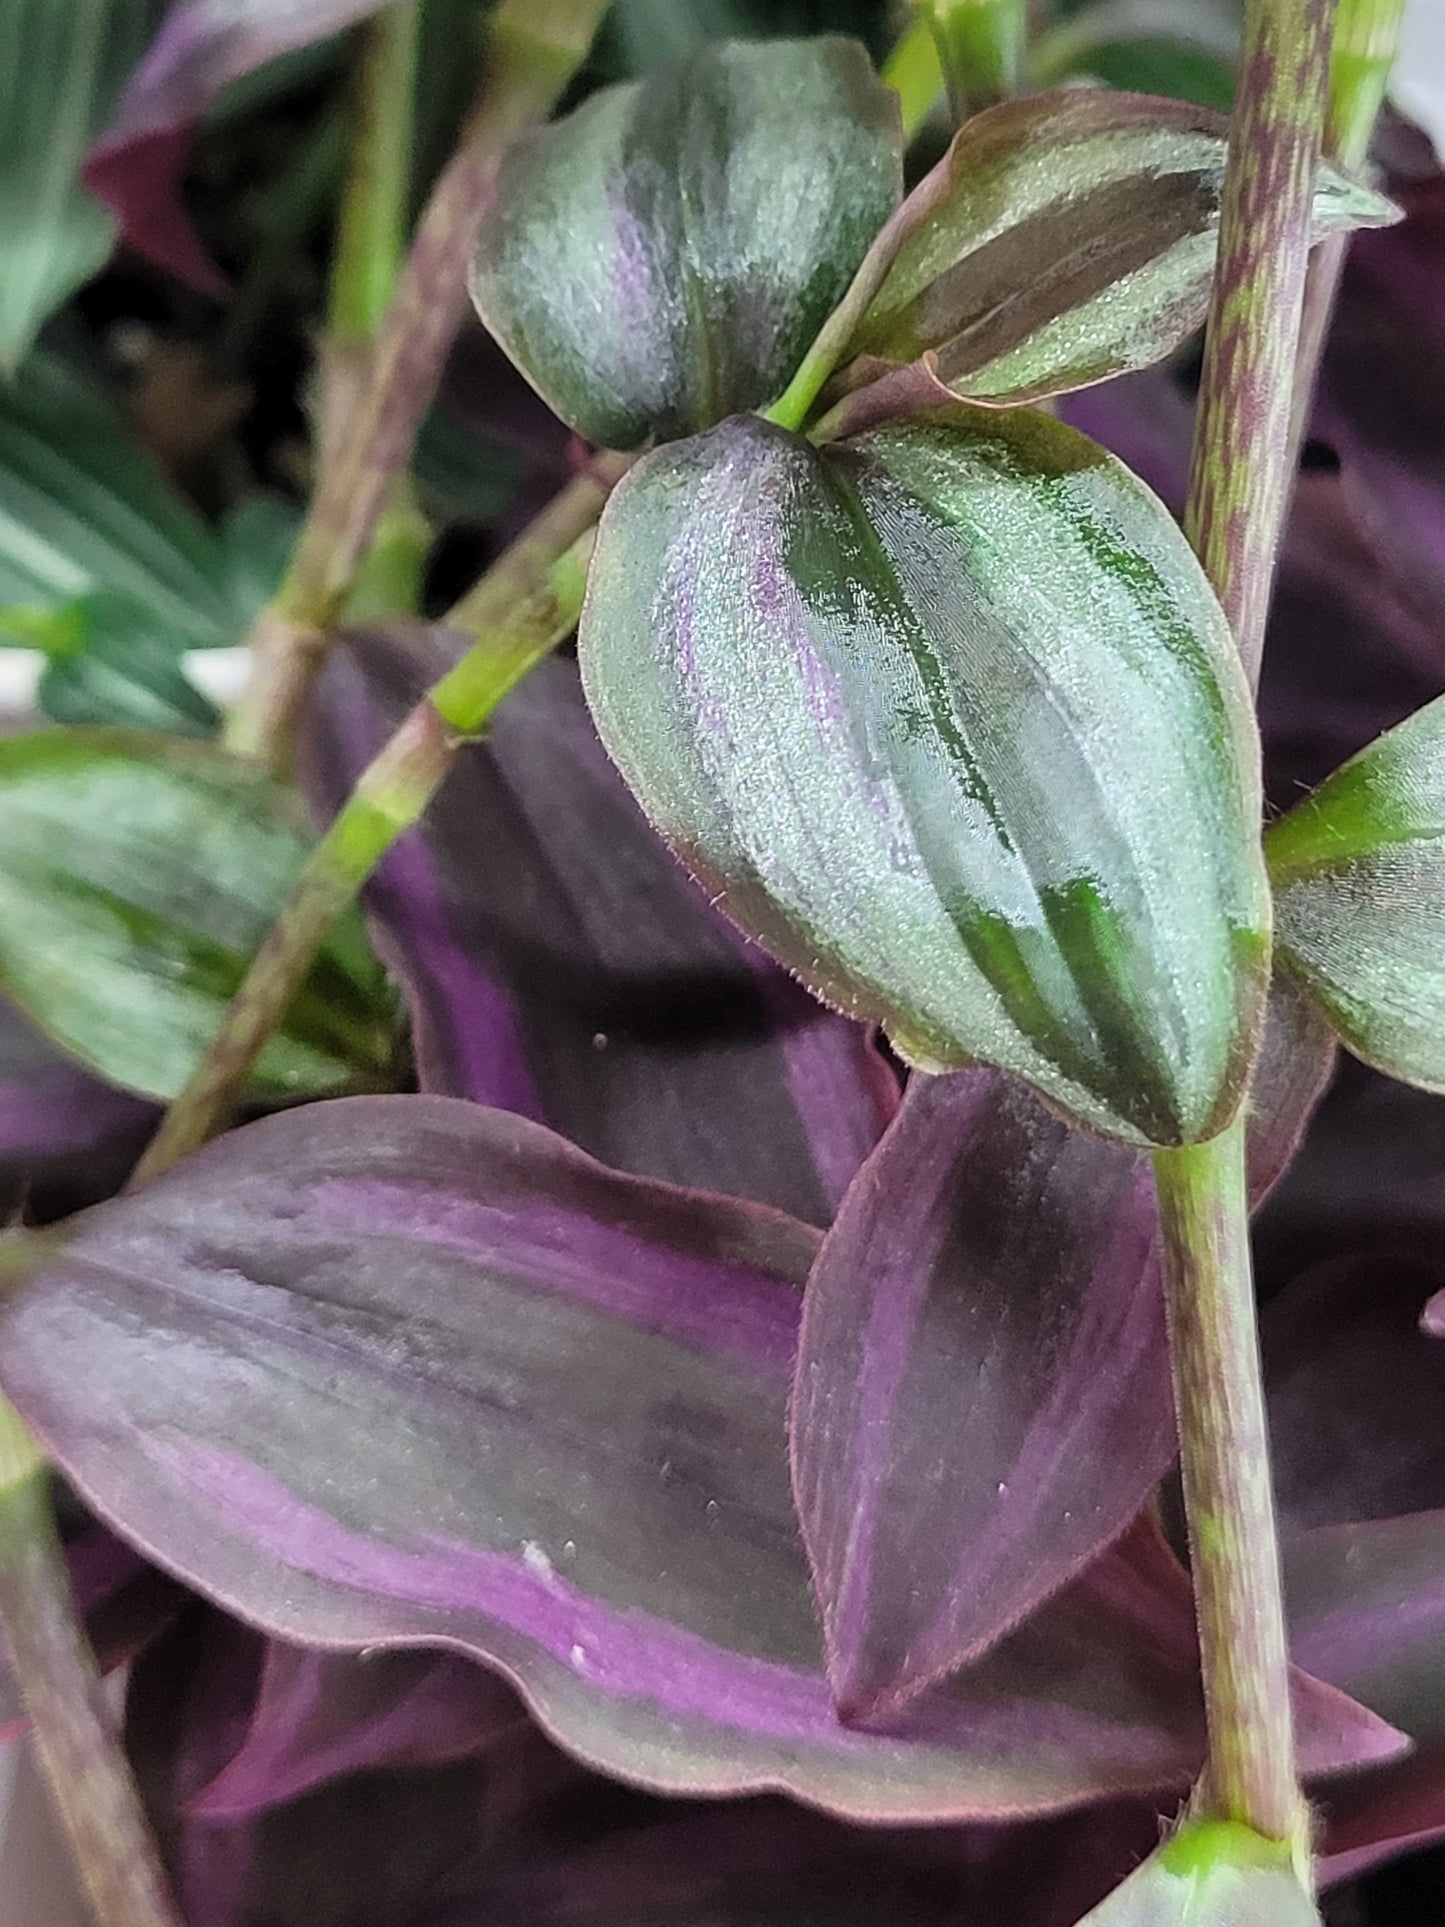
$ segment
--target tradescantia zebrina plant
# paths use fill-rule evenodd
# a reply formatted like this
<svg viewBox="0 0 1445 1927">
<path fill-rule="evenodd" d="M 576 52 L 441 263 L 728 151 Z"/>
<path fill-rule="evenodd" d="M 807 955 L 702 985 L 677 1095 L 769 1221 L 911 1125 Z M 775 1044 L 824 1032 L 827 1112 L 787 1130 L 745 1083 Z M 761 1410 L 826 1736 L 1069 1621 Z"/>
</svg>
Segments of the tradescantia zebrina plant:
<svg viewBox="0 0 1445 1927">
<path fill-rule="evenodd" d="M 482 316 L 549 401 L 584 432 L 625 445 L 702 430 L 643 457 L 603 516 L 580 635 L 584 682 L 597 728 L 655 826 L 733 918 L 832 1004 L 882 1025 L 904 1060 L 934 1072 L 978 1060 L 1017 1072 L 1087 1125 L 1144 1145 L 1209 1139 L 1236 1111 L 1258 1038 L 1269 959 L 1269 911 L 1258 842 L 1258 756 L 1247 690 L 1226 621 L 1184 537 L 1150 492 L 1086 438 L 1030 410 L 988 413 L 949 400 L 947 384 L 996 403 L 1033 399 L 1159 357 L 1196 325 L 1208 289 L 1226 147 L 1220 123 L 1175 103 L 1088 93 L 1002 105 L 975 118 L 864 255 L 864 207 L 880 222 L 896 172 L 897 130 L 855 47 L 828 43 L 709 52 L 683 72 L 609 94 L 514 149 L 482 240 L 472 288 Z M 914 381 L 885 380 L 826 418 L 821 442 L 806 433 L 831 358 L 848 362 L 850 380 L 919 358 Z M 1317 231 L 1387 216 L 1373 196 L 1328 172 L 1316 197 Z M 808 167 L 821 139 L 840 160 L 821 181 Z M 858 100 L 844 141 L 826 125 Z"/>
<path fill-rule="evenodd" d="M 316 487 L 292 563 L 255 631 L 258 678 L 230 724 L 235 745 L 299 776 L 330 827 L 304 858 L 286 798 L 231 753 L 107 731 L 10 741 L 0 882 L 17 914 L 0 947 L 3 1123 L 40 1101 L 135 1133 L 181 1087 L 130 1188 L 41 1244 L 13 1243 L 0 1338 L 0 1604 L 21 1683 L 106 1925 L 395 1927 L 992 1921 L 1108 1927 L 1304 1927 L 1317 1921 L 1302 1784 L 1343 1772 L 1327 1854 L 1427 1831 L 1439 1730 L 1408 1689 L 1439 1653 L 1439 1454 L 1392 1455 L 1378 1387 L 1437 1402 L 1441 1368 L 1414 1324 L 1438 1277 L 1417 1260 L 1380 1293 L 1346 1264 L 1286 1295 L 1266 1332 L 1295 1657 L 1288 1668 L 1246 1222 L 1291 1160 L 1342 1038 L 1361 1058 L 1439 1087 L 1440 705 L 1414 715 L 1261 835 L 1260 743 L 1250 689 L 1285 494 L 1306 256 L 1393 212 L 1341 162 L 1361 159 L 1358 44 L 1372 0 L 1346 0 L 1332 92 L 1320 0 L 1250 0 L 1231 123 L 1190 104 L 1090 86 L 1022 94 L 1050 59 L 1010 0 L 923 0 L 892 79 L 934 46 L 963 126 L 907 197 L 900 98 L 851 39 L 723 41 L 543 121 L 587 52 L 596 0 L 505 0 L 489 17 L 481 99 L 380 314 L 367 238 L 405 207 L 416 11 L 337 0 L 252 0 L 278 51 L 312 23 L 377 15 L 357 68 L 360 138 L 338 252 Z M 437 630 L 395 620 L 331 643 L 345 601 L 372 613 L 396 530 L 419 572 L 407 459 L 479 242 L 470 285 L 487 327 L 592 456 Z M 1172 354 L 1209 312 L 1197 454 L 1182 527 L 1144 481 L 1049 407 Z M 101 1520 L 69 1553 L 100 1653 L 134 1652 L 129 1743 L 182 1895 L 172 1906 L 74 1639 L 37 1439 Z M 127 127 L 170 153 L 239 42 L 210 0 L 177 9 L 100 158 L 124 177 Z M 304 966 L 363 881 L 374 943 L 405 996 L 418 1090 L 293 1105 L 352 1082 L 397 1083 L 389 1002 L 354 923 Z M 297 1834 L 328 1838 L 332 1911 L 316 1912 Z M 289 1108 L 196 1149 L 236 1101 Z M 1178 1449 L 1189 1544 L 1158 1494 Z M 223 1018 L 218 1011 L 294 875 L 291 892 Z M 405 1868 L 369 1886 L 373 1830 Z M 540 662 L 580 618 L 579 661 Z M 105 824 L 67 840 L 79 792 Z M 26 1029 L 20 1010 L 125 1102 Z M 86 640 L 63 608 L 36 631 Z"/>
</svg>

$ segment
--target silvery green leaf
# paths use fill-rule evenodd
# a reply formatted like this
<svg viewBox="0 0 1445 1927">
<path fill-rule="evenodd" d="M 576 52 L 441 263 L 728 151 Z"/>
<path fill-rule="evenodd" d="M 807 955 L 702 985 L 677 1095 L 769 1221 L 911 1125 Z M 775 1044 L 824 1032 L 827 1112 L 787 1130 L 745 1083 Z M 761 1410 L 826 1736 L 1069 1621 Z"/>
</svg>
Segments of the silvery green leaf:
<svg viewBox="0 0 1445 1927">
<path fill-rule="evenodd" d="M 844 379 L 852 387 L 930 355 L 938 380 L 953 394 L 997 405 L 1018 404 L 1065 392 L 1162 359 L 1203 323 L 1213 274 L 1228 125 L 1220 115 L 1186 102 L 1098 89 L 1067 88 L 997 106 L 966 121 L 941 163 L 917 187 L 881 235 L 860 280 L 874 288 L 841 358 L 853 363 Z M 1391 202 L 1328 166 L 1322 169 L 1316 202 L 1315 236 L 1399 218 Z"/>
<path fill-rule="evenodd" d="M 562 418 L 596 443 L 626 448 L 707 428 L 728 414 L 764 404 L 782 389 L 902 193 L 901 136 L 897 97 L 879 81 L 861 45 L 840 38 L 711 45 L 683 64 L 596 94 L 573 114 L 515 144 L 502 168 L 476 262 L 471 288 L 478 310 L 501 346 Z"/>
<path fill-rule="evenodd" d="M 1015 1072 L 1086 1123 L 1134 1142 L 1169 1144 L 1209 1137 L 1232 1115 L 1253 1050 L 1267 963 L 1269 914 L 1258 840 L 1258 750 L 1248 698 L 1225 621 L 1190 550 L 1163 506 L 1121 465 L 1080 434 L 1042 416 L 952 408 L 826 449 L 751 417 L 646 457 L 620 486 L 603 518 L 582 627 L 583 677 L 600 734 L 656 827 L 729 914 L 828 1001 L 883 1026 L 910 1061 L 936 1069 L 983 1059 Z"/>
<path fill-rule="evenodd" d="M 1265 845 L 1275 890 L 1282 961 L 1304 981 L 1351 1052 L 1388 1074 L 1428 1089 L 1445 1090 L 1445 698 L 1439 698 L 1378 739 L 1270 828 Z"/>
</svg>

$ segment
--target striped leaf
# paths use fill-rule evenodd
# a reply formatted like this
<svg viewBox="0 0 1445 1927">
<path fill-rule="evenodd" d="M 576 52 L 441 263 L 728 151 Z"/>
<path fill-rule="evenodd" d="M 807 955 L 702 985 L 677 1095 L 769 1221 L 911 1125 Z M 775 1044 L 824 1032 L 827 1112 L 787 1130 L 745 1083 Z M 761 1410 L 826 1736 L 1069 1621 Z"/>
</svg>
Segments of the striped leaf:
<svg viewBox="0 0 1445 1927">
<path fill-rule="evenodd" d="M 1387 1074 L 1430 1090 L 1445 1091 L 1445 698 L 1439 698 L 1376 741 L 1270 828 L 1265 845 L 1274 886 L 1281 958 L 1310 988 L 1349 1050 Z"/>
<path fill-rule="evenodd" d="M 896 96 L 879 81 L 863 49 L 849 40 L 720 43 L 641 82 L 601 91 L 570 116 L 516 144 L 504 162 L 471 281 L 474 300 L 490 331 L 557 413 L 591 440 L 621 449 L 706 428 L 733 412 L 759 406 L 781 391 L 902 193 L 901 134 Z"/>
<path fill-rule="evenodd" d="M 930 418 L 825 450 L 752 417 L 646 456 L 611 499 L 599 537 L 581 632 L 584 683 L 601 736 L 656 827 L 729 914 L 823 997 L 856 1016 L 881 1022 L 910 1061 L 935 1070 L 981 1060 L 1013 1071 L 1090 1125 L 1137 1143 L 1171 1143 L 1209 1136 L 1233 1113 L 1261 1014 L 1269 919 L 1258 845 L 1258 745 L 1231 637 L 1195 560 L 1162 504 L 1096 444 L 1042 415 L 975 411 L 954 405 Z"/>
<path fill-rule="evenodd" d="M 12 374 L 48 315 L 108 259 L 114 236 L 114 221 L 78 180 L 81 160 L 141 49 L 152 12 L 150 0 L 8 0 L 0 10 L 0 225 L 4 238 L 4 266 L 0 278 L 0 368 Z"/>
<path fill-rule="evenodd" d="M 882 231 L 858 288 L 877 287 L 843 352 L 845 385 L 853 388 L 929 355 L 929 370 L 954 394 L 995 405 L 1018 404 L 1075 389 L 1160 360 L 1203 323 L 1213 270 L 1228 128 L 1223 117 L 1190 103 L 1096 89 L 1067 89 L 997 106 L 967 121 L 943 159 Z M 1316 236 L 1397 218 L 1391 203 L 1332 169 L 1324 169 L 1316 203 Z"/>
</svg>

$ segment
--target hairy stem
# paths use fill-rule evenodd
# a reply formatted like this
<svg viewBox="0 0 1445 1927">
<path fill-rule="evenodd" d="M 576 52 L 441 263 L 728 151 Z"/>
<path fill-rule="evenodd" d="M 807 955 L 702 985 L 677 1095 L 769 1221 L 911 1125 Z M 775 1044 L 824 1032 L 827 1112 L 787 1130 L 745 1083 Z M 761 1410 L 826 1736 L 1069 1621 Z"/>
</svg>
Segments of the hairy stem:
<svg viewBox="0 0 1445 1927">
<path fill-rule="evenodd" d="M 1328 101 L 1323 143 L 1324 154 L 1352 171 L 1365 164 L 1376 119 L 1398 50 L 1405 0 L 1339 0 L 1330 65 Z M 1350 241 L 1348 233 L 1329 236 L 1312 254 L 1308 267 L 1299 346 L 1295 369 L 1290 440 L 1290 468 L 1293 473 L 1306 433 L 1321 361 Z"/>
<path fill-rule="evenodd" d="M 284 774 L 300 709 L 327 650 L 328 633 L 356 579 L 394 485 L 409 463 L 418 427 L 440 379 L 443 361 L 466 310 L 466 277 L 498 161 L 512 139 L 548 114 L 586 52 L 607 0 L 501 0 L 488 29 L 483 80 L 456 153 L 436 183 L 382 321 L 365 386 L 334 443 L 326 449 L 316 490 L 285 580 L 252 631 L 252 683 L 232 718 L 231 741 L 243 751 L 262 754 Z"/>
<path fill-rule="evenodd" d="M 200 1146 L 226 1119 L 262 1049 L 279 1024 L 331 927 L 399 836 L 421 818 L 467 737 L 480 730 L 502 699 L 535 663 L 571 631 L 580 611 L 598 512 L 626 462 L 610 456 L 568 486 L 448 617 L 448 625 L 476 636 L 472 646 L 418 703 L 360 778 L 342 810 L 310 853 L 281 913 L 225 1013 L 220 1029 L 147 1148 L 130 1182 L 134 1189 Z"/>
<path fill-rule="evenodd" d="M 1154 1161 L 1164 1239 L 1166 1294 L 1208 1726 L 1208 1764 L 1198 1797 L 1203 1817 L 1240 1821 L 1266 1837 L 1291 1841 L 1302 1863 L 1308 1851 L 1306 1819 L 1295 1770 L 1284 1619 L 1250 1263 L 1242 1107 L 1230 1129 L 1209 1144 L 1158 1152 Z M 1333 14 L 1332 0 L 1247 0 L 1236 108 L 1231 125 L 1220 238 L 1185 524 L 1230 620 L 1248 674 L 1257 674 L 1289 480 L 1289 419 Z"/>
<path fill-rule="evenodd" d="M 24 1424 L 8 1404 L 0 1399 L 0 1619 L 37 1749 L 98 1927 L 182 1927 L 126 1761 L 105 1706 L 101 1683 L 76 1608 L 51 1506 L 48 1471 Z"/>
<path fill-rule="evenodd" d="M 1177 1411 L 1180 1415 L 1181 1459 L 1210 1741 L 1202 1808 L 1212 1818 L 1243 1822 L 1270 1839 L 1290 1839 L 1301 1828 L 1302 1812 L 1295 1776 L 1285 1632 L 1249 1247 L 1243 1112 L 1225 1133 L 1208 1143 L 1154 1154 L 1163 1241 L 1165 1282 Z"/>
<path fill-rule="evenodd" d="M 1185 526 L 1227 613 L 1248 675 L 1257 683 L 1268 607 L 1289 485 L 1292 397 L 1309 243 L 1312 197 L 1324 119 L 1333 0 L 1248 0 L 1221 216 L 1219 262 L 1212 295 Z"/>
</svg>

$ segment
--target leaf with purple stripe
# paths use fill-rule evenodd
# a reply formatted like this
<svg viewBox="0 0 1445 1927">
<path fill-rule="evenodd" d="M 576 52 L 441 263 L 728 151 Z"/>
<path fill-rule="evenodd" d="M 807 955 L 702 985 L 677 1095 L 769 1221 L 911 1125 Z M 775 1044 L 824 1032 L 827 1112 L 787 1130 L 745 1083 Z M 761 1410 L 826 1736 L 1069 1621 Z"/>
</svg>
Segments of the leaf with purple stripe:
<svg viewBox="0 0 1445 1927">
<path fill-rule="evenodd" d="M 1265 1312 L 1264 1343 L 1293 1651 L 1301 1663 L 1361 1699 L 1411 1735 L 1415 1755 L 1325 1798 L 1327 1870 L 1336 1878 L 1362 1870 L 1402 1847 L 1445 1835 L 1445 1432 L 1445 1350 L 1418 1329 L 1419 1306 L 1445 1273 L 1445 1255 L 1419 1242 L 1377 1238 L 1369 1248 L 1313 1267 Z"/>
<path fill-rule="evenodd" d="M 898 1103 L 898 1083 L 863 1028 L 825 1009 L 718 914 L 647 825 L 596 738 L 570 661 L 543 662 L 500 708 L 484 742 L 465 747 L 419 829 L 402 839 L 369 884 L 366 901 L 376 942 L 407 992 L 422 1090 L 490 1103 L 545 1122 L 614 1168 L 772 1203 L 811 1223 L 825 1224 Z M 358 634 L 334 653 L 307 721 L 303 760 L 313 801 L 329 817 L 442 663 L 425 638 Z"/>
<path fill-rule="evenodd" d="M 92 150 L 83 173 L 88 187 L 116 214 L 125 243 L 205 293 L 224 294 L 226 285 L 205 250 L 181 204 L 179 191 L 195 126 L 225 87 L 278 57 L 330 35 L 376 11 L 381 0 L 174 0 L 159 34 L 130 78 L 108 127 Z"/>
<path fill-rule="evenodd" d="M 1145 1157 L 1072 1129 L 1020 1083 L 981 1069 L 912 1082 L 899 1116 L 854 1183 L 813 1269 L 807 1292 L 791 1417 L 795 1489 L 821 1610 L 833 1689 L 844 1714 L 877 1714 L 986 1649 L 1125 1530 L 1174 1457 L 1174 1426 L 1151 1172 Z M 1258 1199 L 1287 1163 L 1334 1060 L 1329 1033 L 1298 990 L 1277 987 L 1254 1099 L 1252 1181 Z"/>
<path fill-rule="evenodd" d="M 230 1134 L 139 1194 L 91 1212 L 53 1268 L 0 1303 L 0 1374 L 6 1391 L 95 1509 L 165 1567 L 277 1637 L 341 1649 L 449 1643 L 486 1661 L 517 1686 L 541 1725 L 585 1763 L 648 1788 L 690 1794 L 780 1789 L 849 1817 L 900 1822 L 1047 1812 L 1110 1794 L 1187 1785 L 1201 1757 L 1203 1727 L 1186 1577 L 1146 1522 L 983 1660 L 876 1732 L 840 1725 L 832 1705 L 788 1482 L 784 1426 L 801 1288 L 818 1236 L 774 1211 L 612 1173 L 535 1124 L 452 1099 L 401 1096 L 305 1106 Z M 1305 1767 L 1315 1772 L 1397 1752 L 1396 1735 L 1329 1688 L 1303 1682 L 1297 1708 Z"/>
<path fill-rule="evenodd" d="M 931 375 L 939 391 L 1002 407 L 1037 401 L 1160 361 L 1185 341 L 1203 322 L 1215 257 L 1228 127 L 1224 117 L 1186 102 L 1100 88 L 1066 88 L 995 106 L 966 120 L 947 153 L 881 231 L 848 304 L 873 291 L 842 354 L 849 389 L 912 367 Z M 1398 209 L 1327 165 L 1320 170 L 1314 206 L 1314 237 L 1398 219 Z"/>
</svg>

